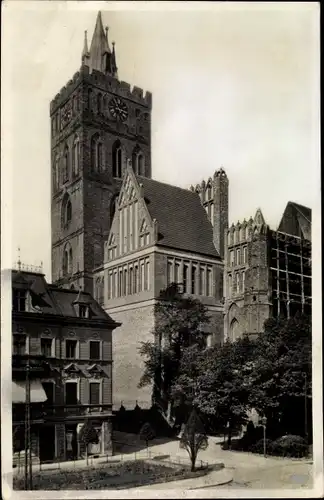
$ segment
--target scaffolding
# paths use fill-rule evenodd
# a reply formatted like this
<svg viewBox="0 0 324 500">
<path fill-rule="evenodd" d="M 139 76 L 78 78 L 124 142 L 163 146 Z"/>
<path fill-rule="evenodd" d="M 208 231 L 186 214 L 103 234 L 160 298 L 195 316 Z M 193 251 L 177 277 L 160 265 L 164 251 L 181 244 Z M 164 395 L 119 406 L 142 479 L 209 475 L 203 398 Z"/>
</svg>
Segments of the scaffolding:
<svg viewBox="0 0 324 500">
<path fill-rule="evenodd" d="M 272 312 L 274 317 L 292 317 L 298 312 L 311 315 L 311 242 L 302 238 L 277 231 L 272 231 L 270 241 L 270 265 L 272 296 Z"/>
</svg>

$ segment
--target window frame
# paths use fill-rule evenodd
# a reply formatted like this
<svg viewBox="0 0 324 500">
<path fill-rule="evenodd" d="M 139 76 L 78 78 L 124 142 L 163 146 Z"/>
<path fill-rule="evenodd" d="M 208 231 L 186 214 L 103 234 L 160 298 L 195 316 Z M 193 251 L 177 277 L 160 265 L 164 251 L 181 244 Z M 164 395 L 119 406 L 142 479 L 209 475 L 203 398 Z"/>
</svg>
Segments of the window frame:
<svg viewBox="0 0 324 500">
<path fill-rule="evenodd" d="M 65 359 L 72 360 L 80 359 L 79 358 L 79 342 L 77 339 L 73 339 L 67 338 L 69 339 L 65 339 Z M 75 344 L 75 356 L 73 357 L 68 357 L 67 354 L 67 346 L 68 342 L 74 342 Z"/>
<path fill-rule="evenodd" d="M 101 340 L 90 339 L 89 342 L 89 360 L 94 361 L 98 361 L 102 360 L 102 344 Z M 91 354 L 91 344 L 97 344 L 98 346 L 99 357 L 92 357 Z"/>
<path fill-rule="evenodd" d="M 76 406 L 80 404 L 80 379 L 66 379 L 64 382 L 64 402 L 66 406 Z M 73 385 L 71 384 L 75 384 L 76 390 L 76 403 L 67 403 L 67 397 L 66 399 L 67 393 L 66 389 L 67 385 Z"/>
</svg>

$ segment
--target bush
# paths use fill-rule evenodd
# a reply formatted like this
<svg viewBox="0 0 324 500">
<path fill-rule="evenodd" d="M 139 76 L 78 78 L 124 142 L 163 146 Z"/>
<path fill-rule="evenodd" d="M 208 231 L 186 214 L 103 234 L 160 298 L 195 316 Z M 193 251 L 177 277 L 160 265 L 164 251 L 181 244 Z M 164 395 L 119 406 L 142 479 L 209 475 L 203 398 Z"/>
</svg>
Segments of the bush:
<svg viewBox="0 0 324 500">
<path fill-rule="evenodd" d="M 293 457 L 298 458 L 307 456 L 308 452 L 308 446 L 306 440 L 300 436 L 294 435 L 287 435 L 279 438 L 272 443 L 272 454 L 275 455 L 289 457 Z"/>
<path fill-rule="evenodd" d="M 264 452 L 264 441 L 265 440 L 261 439 L 251 447 L 251 451 L 254 453 L 263 454 Z M 266 454 L 270 455 L 274 454 L 272 452 L 272 447 L 273 443 L 270 439 L 266 439 Z"/>
</svg>

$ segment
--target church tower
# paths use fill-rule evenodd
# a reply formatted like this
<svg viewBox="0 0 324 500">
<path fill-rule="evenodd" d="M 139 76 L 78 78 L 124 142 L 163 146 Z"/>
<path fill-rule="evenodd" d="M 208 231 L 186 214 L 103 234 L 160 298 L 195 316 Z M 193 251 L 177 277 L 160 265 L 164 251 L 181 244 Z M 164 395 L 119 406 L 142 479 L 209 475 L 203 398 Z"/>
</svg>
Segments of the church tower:
<svg viewBox="0 0 324 500">
<path fill-rule="evenodd" d="M 87 32 L 85 32 L 80 69 L 52 101 L 50 106 L 51 128 L 51 161 L 52 177 L 51 194 L 52 256 L 52 282 L 64 287 L 81 287 L 88 292 L 93 293 L 93 270 L 99 268 L 103 263 L 104 242 L 108 235 L 127 160 L 131 159 L 135 173 L 151 178 L 151 121 L 152 95 L 118 79 L 115 45 L 110 46 L 108 38 L 108 28 L 103 28 L 102 17 L 99 11 L 90 47 L 88 50 Z"/>
</svg>

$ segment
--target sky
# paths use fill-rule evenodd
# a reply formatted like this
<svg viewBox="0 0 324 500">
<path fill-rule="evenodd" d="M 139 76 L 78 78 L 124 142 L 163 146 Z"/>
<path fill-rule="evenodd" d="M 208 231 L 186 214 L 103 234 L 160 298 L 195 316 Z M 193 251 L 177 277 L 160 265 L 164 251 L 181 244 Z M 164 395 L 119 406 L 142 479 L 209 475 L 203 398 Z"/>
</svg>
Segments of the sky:
<svg viewBox="0 0 324 500">
<path fill-rule="evenodd" d="M 320 211 L 319 91 L 319 3 L 170 2 L 136 2 L 136 10 L 133 2 L 22 2 L 10 0 L 2 4 L 2 175 L 1 179 L 2 219 L 2 268 L 9 267 L 20 257 L 25 264 L 38 265 L 42 262 L 46 277 L 51 280 L 50 173 L 50 134 L 49 103 L 80 67 L 84 33 L 87 29 L 90 44 L 98 9 L 102 11 L 103 24 L 109 26 L 109 40 L 116 42 L 117 65 L 120 79 L 153 92 L 152 128 L 152 175 L 154 179 L 185 187 L 207 180 L 218 168 L 223 167 L 229 178 L 229 223 L 251 217 L 260 206 L 267 223 L 273 228 L 277 227 L 287 202 L 294 201 L 313 208 L 313 217 Z"/>
</svg>

